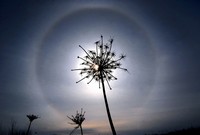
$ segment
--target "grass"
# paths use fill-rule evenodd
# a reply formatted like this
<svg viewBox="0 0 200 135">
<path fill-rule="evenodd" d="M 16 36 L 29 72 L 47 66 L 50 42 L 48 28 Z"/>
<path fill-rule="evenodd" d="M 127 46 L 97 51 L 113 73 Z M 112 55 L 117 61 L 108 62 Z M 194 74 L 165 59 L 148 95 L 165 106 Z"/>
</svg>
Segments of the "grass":
<svg viewBox="0 0 200 135">
<path fill-rule="evenodd" d="M 24 129 L 20 129 L 16 126 L 16 122 L 15 121 L 11 121 L 10 127 L 5 129 L 1 124 L 0 127 L 0 135 L 26 135 L 26 130 Z M 29 134 L 30 135 L 32 135 L 31 131 Z"/>
</svg>

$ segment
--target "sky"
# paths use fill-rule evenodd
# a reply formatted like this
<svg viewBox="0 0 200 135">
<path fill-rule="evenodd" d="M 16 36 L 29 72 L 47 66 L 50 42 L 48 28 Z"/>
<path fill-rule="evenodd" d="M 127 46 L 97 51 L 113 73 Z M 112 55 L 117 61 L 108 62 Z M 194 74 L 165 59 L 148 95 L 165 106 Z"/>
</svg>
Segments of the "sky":
<svg viewBox="0 0 200 135">
<path fill-rule="evenodd" d="M 95 50 L 95 42 L 100 40 L 102 34 L 105 43 L 109 42 L 110 37 L 114 39 L 112 50 L 116 53 L 116 59 L 122 54 L 126 54 L 127 57 L 121 61 L 122 67 L 127 68 L 129 72 L 127 72 L 117 69 L 112 73 L 119 79 L 110 81 L 111 91 L 106 84 L 106 92 L 113 121 L 117 134 L 126 135 L 165 132 L 177 129 L 200 126 L 200 76 L 199 72 L 200 66 L 200 46 L 200 26 L 200 2 L 192 0 L 169 0 L 165 1 L 155 0 L 133 0 L 117 1 L 75 0 L 71 1 L 57 0 L 39 0 L 35 1 L 31 0 L 27 1 L 1 0 L 0 9 L 0 125 L 4 128 L 8 128 L 13 120 L 17 122 L 17 127 L 27 129 L 28 123 L 27 114 L 34 114 L 41 117 L 35 120 L 31 128 L 40 135 L 54 134 L 61 135 L 68 134 L 74 127 L 74 125 L 70 125 L 67 116 L 75 115 L 77 110 L 80 111 L 82 107 L 85 112 L 85 121 L 82 123 L 84 134 L 89 135 L 109 135 L 111 132 L 106 112 L 103 96 L 102 89 L 99 89 L 98 84 L 94 81 L 89 84 L 87 78 L 78 83 L 75 83 L 83 77 L 79 73 L 70 69 L 80 68 L 82 60 L 76 58 L 87 54 L 78 46 L 80 45 L 86 50 Z M 75 132 L 80 135 L 80 129 Z"/>
</svg>

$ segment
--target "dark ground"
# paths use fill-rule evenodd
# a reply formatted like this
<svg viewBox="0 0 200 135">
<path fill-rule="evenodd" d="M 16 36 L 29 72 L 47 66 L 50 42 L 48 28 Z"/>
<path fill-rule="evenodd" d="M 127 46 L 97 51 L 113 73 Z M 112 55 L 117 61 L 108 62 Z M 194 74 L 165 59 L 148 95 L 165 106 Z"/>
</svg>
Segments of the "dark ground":
<svg viewBox="0 0 200 135">
<path fill-rule="evenodd" d="M 198 128 L 191 128 L 179 130 L 171 131 L 167 133 L 160 133 L 148 134 L 144 134 L 147 135 L 200 135 L 200 127 Z"/>
</svg>

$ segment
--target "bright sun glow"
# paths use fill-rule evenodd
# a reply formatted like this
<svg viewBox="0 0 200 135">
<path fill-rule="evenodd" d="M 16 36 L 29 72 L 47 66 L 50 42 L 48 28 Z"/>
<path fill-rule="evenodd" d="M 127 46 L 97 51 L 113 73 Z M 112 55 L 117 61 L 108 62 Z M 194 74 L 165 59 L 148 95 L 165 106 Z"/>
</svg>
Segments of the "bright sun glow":
<svg viewBox="0 0 200 135">
<path fill-rule="evenodd" d="M 93 64 L 92 68 L 96 71 L 100 70 L 99 69 L 99 66 L 97 64 Z"/>
</svg>

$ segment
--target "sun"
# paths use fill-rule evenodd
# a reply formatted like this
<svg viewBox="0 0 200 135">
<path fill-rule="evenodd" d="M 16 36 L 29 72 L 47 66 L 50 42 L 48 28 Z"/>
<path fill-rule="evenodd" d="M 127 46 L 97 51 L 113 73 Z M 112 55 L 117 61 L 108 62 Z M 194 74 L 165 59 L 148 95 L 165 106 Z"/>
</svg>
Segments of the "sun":
<svg viewBox="0 0 200 135">
<path fill-rule="evenodd" d="M 92 65 L 92 69 L 94 69 L 96 71 L 100 70 L 99 69 L 99 65 L 95 64 Z"/>
</svg>

